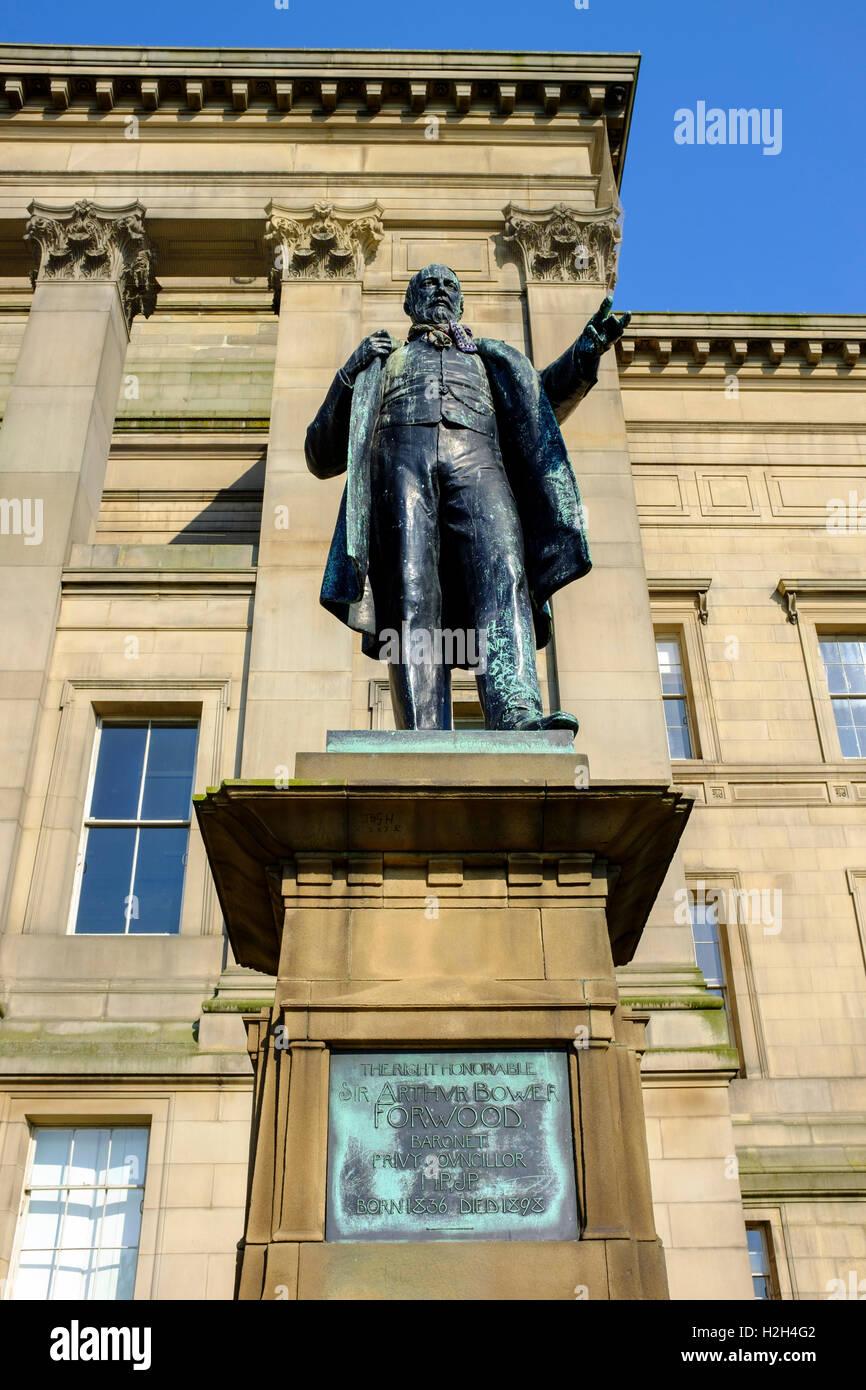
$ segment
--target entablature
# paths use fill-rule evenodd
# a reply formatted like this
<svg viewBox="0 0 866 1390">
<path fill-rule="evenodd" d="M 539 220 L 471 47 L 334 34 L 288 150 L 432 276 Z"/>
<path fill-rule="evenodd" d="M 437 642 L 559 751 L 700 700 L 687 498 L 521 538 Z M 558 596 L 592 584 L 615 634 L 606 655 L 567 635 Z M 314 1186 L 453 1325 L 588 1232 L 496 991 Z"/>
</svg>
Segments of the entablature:
<svg viewBox="0 0 866 1390">
<path fill-rule="evenodd" d="M 616 348 L 620 373 L 635 381 L 642 377 L 673 379 L 735 376 L 774 380 L 781 375 L 798 379 L 827 376 L 844 379 L 866 363 L 866 315 L 809 315 L 634 313 L 629 328 Z"/>
<path fill-rule="evenodd" d="M 188 131 L 190 115 L 206 124 L 208 116 L 235 129 L 266 118 L 268 123 L 373 122 L 399 124 L 430 112 L 446 119 L 497 126 L 515 121 L 536 129 L 539 120 L 605 123 L 616 177 L 620 182 L 640 58 L 632 54 L 510 53 L 351 50 L 157 49 L 2 45 L 0 57 L 6 108 L 17 121 L 45 115 L 85 119 L 120 111 L 149 116 L 155 112 L 181 120 Z"/>
</svg>

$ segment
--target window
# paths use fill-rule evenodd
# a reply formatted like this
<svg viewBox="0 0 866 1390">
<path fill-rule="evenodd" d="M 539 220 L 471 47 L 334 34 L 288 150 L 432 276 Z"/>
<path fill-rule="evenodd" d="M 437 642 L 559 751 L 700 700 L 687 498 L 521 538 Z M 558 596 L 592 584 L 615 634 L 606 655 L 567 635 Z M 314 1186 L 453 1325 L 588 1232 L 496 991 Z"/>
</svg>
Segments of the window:
<svg viewBox="0 0 866 1390">
<path fill-rule="evenodd" d="M 12 1290 L 13 1300 L 124 1300 L 133 1298 L 138 1250 L 149 1133 L 147 1128 L 41 1128 L 33 1132 L 30 1170 L 24 1197 L 20 1242 Z"/>
<path fill-rule="evenodd" d="M 688 759 L 693 757 L 694 740 L 692 735 L 684 673 L 679 640 L 673 636 L 657 637 L 656 643 L 670 755 L 671 759 Z"/>
<path fill-rule="evenodd" d="M 122 722 L 101 721 L 97 731 L 79 870 L 74 932 L 92 934 L 170 934 L 178 932 L 188 843 L 197 725 L 186 721 L 131 720 Z"/>
<path fill-rule="evenodd" d="M 729 1045 L 736 1048 L 740 1058 L 741 1075 L 746 1075 L 733 997 L 728 984 L 729 976 L 724 928 L 724 893 L 711 889 L 707 894 L 701 884 L 698 891 L 689 890 L 689 910 L 696 962 L 704 977 L 708 992 L 722 999 Z"/>
<path fill-rule="evenodd" d="M 845 635 L 821 637 L 819 643 L 843 758 L 866 758 L 866 637 L 849 634 Z"/>
<path fill-rule="evenodd" d="M 697 964 L 704 976 L 709 991 L 725 1000 L 726 984 L 719 934 L 718 912 L 716 902 L 701 895 L 690 893 L 690 913 L 693 939 Z"/>
<path fill-rule="evenodd" d="M 752 1277 L 754 1297 L 761 1300 L 779 1300 L 779 1294 L 772 1248 L 772 1238 L 768 1222 L 757 1222 L 746 1225 L 747 1241 Z"/>
</svg>

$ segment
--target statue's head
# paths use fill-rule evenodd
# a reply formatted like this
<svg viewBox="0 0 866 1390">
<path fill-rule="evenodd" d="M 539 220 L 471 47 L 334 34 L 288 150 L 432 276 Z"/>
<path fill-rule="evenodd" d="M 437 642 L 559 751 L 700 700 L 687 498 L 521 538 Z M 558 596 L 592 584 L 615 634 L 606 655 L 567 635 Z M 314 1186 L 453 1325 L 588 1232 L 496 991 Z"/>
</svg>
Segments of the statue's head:
<svg viewBox="0 0 866 1390">
<path fill-rule="evenodd" d="M 454 271 L 442 264 L 429 264 L 414 274 L 408 284 L 404 301 L 404 310 L 414 323 L 443 324 L 461 319 L 463 313 L 464 301 L 458 278 Z"/>
</svg>

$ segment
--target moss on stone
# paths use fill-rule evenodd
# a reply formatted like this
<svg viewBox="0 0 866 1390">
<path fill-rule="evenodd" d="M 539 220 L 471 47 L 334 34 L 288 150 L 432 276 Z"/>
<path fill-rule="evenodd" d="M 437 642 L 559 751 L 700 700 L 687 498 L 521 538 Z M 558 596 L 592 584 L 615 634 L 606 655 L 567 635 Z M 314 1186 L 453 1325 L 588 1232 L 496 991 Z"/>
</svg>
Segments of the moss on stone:
<svg viewBox="0 0 866 1390">
<path fill-rule="evenodd" d="M 214 998 L 203 1001 L 202 1008 L 202 1013 L 231 1013 L 254 1012 L 273 1006 L 273 995 L 269 998 L 248 998 L 244 999 L 224 998 Z"/>
</svg>

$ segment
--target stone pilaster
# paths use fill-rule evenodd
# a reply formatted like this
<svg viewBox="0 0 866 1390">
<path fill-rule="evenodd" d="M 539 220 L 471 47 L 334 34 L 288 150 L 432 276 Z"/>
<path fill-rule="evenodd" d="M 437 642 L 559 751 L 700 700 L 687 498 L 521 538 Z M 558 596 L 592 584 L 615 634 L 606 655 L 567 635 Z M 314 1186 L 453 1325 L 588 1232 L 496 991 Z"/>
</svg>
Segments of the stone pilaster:
<svg viewBox="0 0 866 1390">
<path fill-rule="evenodd" d="M 13 892 L 10 926 L 18 920 L 20 903 L 13 890 L 14 865 L 26 819 L 25 796 L 54 636 L 62 570 L 73 543 L 90 541 L 99 507 L 132 316 L 152 313 L 158 287 L 153 277 L 154 251 L 144 228 L 144 208 L 137 203 L 113 210 L 84 201 L 56 208 L 33 202 L 25 237 L 35 251 L 34 295 L 0 434 L 0 489 L 4 505 L 4 524 L 0 542 L 0 578 L 7 624 L 0 673 L 0 882 Z"/>
<path fill-rule="evenodd" d="M 378 203 L 351 210 L 318 203 L 302 212 L 269 205 L 266 241 L 273 248 L 274 262 L 271 278 L 279 319 L 261 533 L 242 766 L 245 775 L 258 777 L 291 776 L 296 750 L 323 749 L 326 730 L 351 726 L 352 634 L 318 604 L 321 580 L 345 478 L 321 481 L 309 474 L 304 457 L 305 434 L 337 371 L 361 339 L 362 279 L 365 265 L 383 235 Z"/>
</svg>

